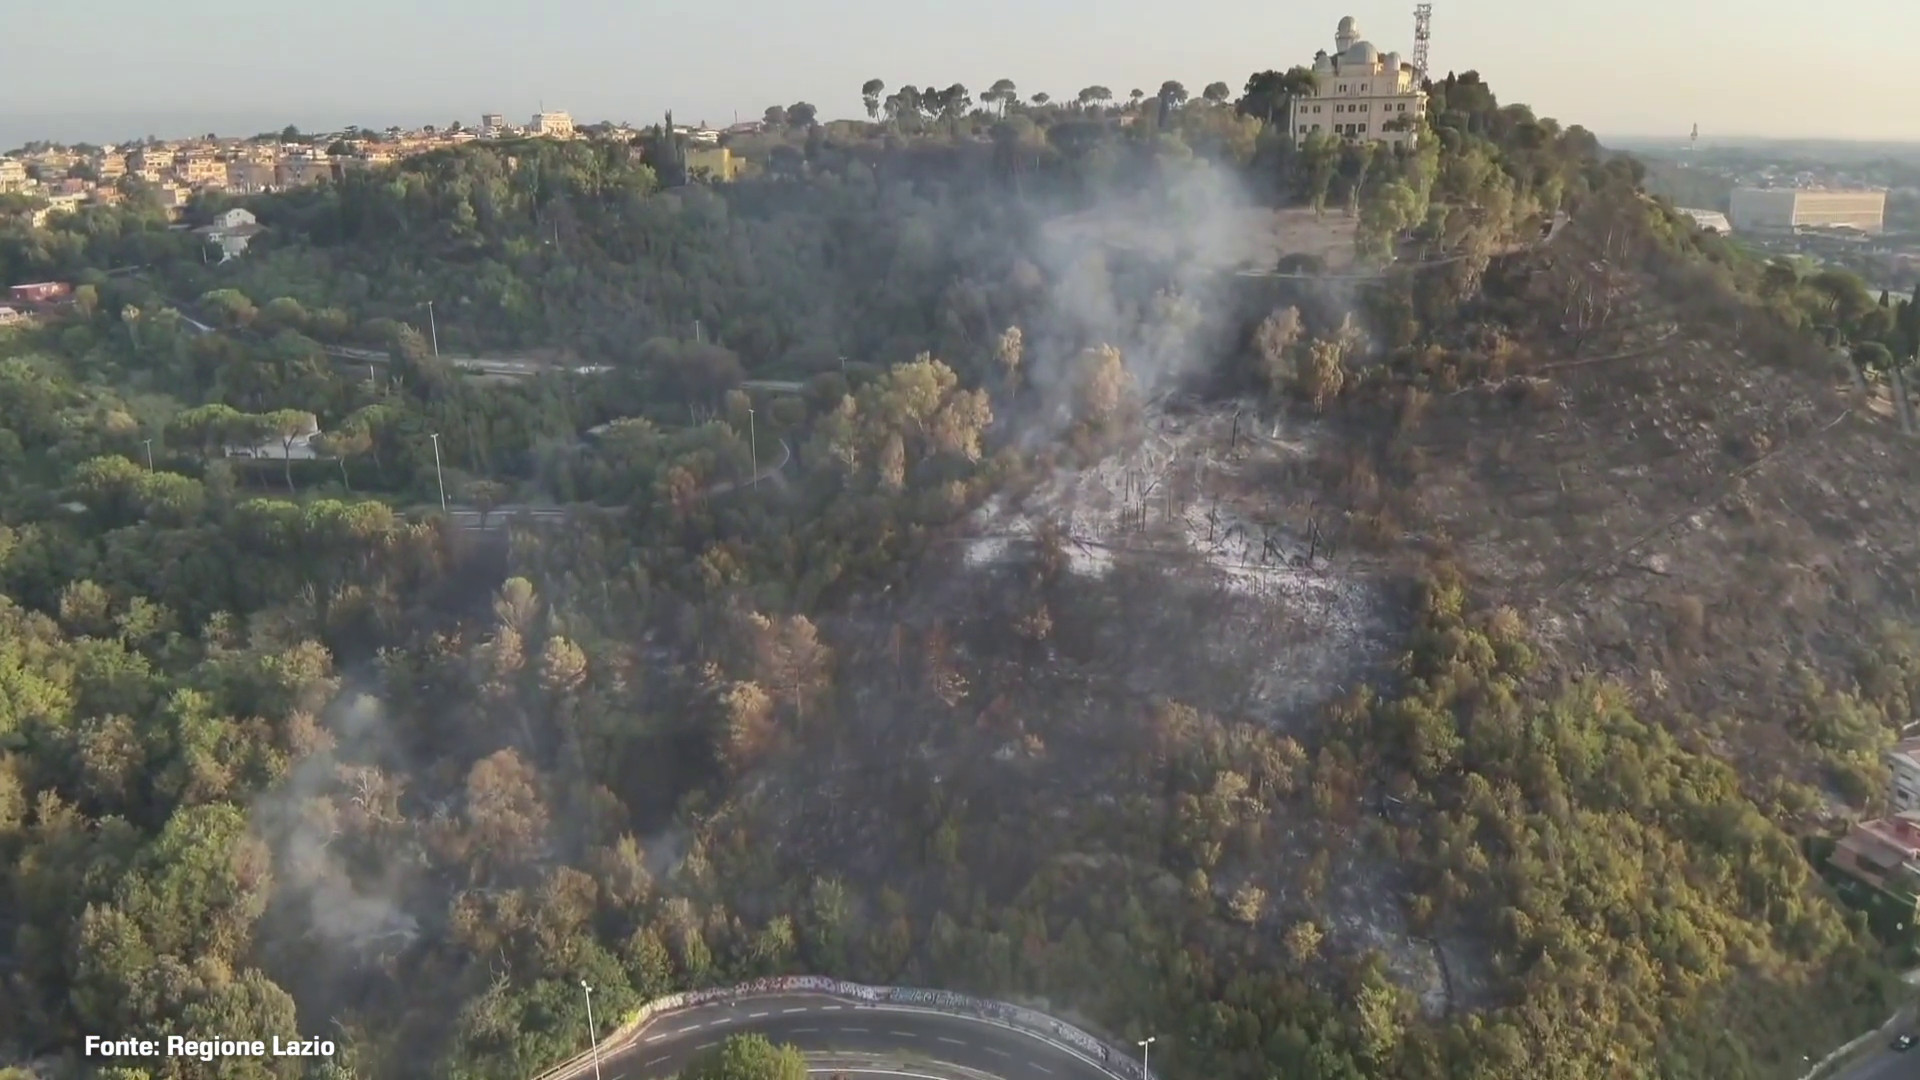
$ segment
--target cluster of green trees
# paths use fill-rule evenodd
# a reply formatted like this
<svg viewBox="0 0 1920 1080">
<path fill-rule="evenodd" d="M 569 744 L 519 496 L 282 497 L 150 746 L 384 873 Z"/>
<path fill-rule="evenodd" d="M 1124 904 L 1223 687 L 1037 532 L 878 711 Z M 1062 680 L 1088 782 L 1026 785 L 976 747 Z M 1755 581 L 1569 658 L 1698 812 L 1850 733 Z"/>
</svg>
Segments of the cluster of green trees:
<svg viewBox="0 0 1920 1080">
<path fill-rule="evenodd" d="M 70 276 L 88 291 L 63 317 L 0 337 L 0 1016 L 0 1055 L 114 1080 L 301 1075 L 295 1063 L 230 1061 L 100 1070 L 73 1057 L 83 1035 L 207 1031 L 231 1038 L 326 1031 L 345 1051 L 307 1076 L 521 1078 L 587 1045 L 580 978 L 595 985 L 602 1024 L 667 991 L 797 970 L 1051 998 L 1125 1034 L 1152 1019 L 1173 1071 L 1250 1078 L 1774 1077 L 1882 1015 L 1890 994 L 1869 935 L 1825 896 L 1792 843 L 1709 750 L 1636 715 L 1618 689 L 1545 679 L 1517 616 L 1477 612 L 1444 567 L 1426 584 L 1401 681 L 1348 700 L 1310 740 L 1167 701 L 1114 716 L 1115 793 L 1056 828 L 946 794 L 904 759 L 885 868 L 777 854 L 740 802 L 800 755 L 846 740 L 869 689 L 849 679 L 852 601 L 910 587 L 917 558 L 984 499 L 1130 438 L 1142 398 L 1120 348 L 1050 308 L 1037 222 L 1117 192 L 1164 194 L 1195 169 L 1233 169 L 1258 190 L 1351 217 L 1366 258 L 1417 248 L 1462 256 L 1439 271 L 1384 281 L 1350 323 L 1299 302 L 1251 314 L 1248 347 L 1221 371 L 1321 409 L 1405 381 L 1414 362 L 1531 303 L 1491 266 L 1556 212 L 1729 283 L 1788 335 L 1834 325 L 1853 342 L 1886 341 L 1911 319 L 1820 279 L 1786 281 L 1644 197 L 1636 167 L 1464 76 L 1435 83 L 1418 145 L 1388 151 L 1275 131 L 1300 73 L 1262 72 L 1235 103 L 1225 84 L 1134 93 L 1118 115 L 1102 86 L 1061 105 L 1000 80 L 987 90 L 865 87 L 870 124 L 822 125 L 804 102 L 781 110 L 764 179 L 731 187 L 662 187 L 646 146 L 528 141 L 438 153 L 250 203 L 269 230 L 245 259 L 216 268 L 141 207 L 89 211 L 42 230 L 0 227 L 0 266 L 17 277 Z M 1414 930 L 1466 943 L 1485 988 L 1471 1008 L 1429 1017 L 1381 957 L 1341 942 L 1326 879 L 1346 846 L 1403 868 Z M 516 528 L 504 552 L 432 513 L 441 483 L 455 502 L 582 501 L 602 507 L 564 528 Z M 419 332 L 430 301 L 444 352 L 558 350 L 611 371 L 502 381 L 468 379 Z M 1287 898 L 1232 873 L 1233 860 L 1264 850 L 1287 821 L 1323 835 Z M 794 1076 L 792 1053 L 735 1042 L 694 1072 L 711 1080 Z M 958 716 L 972 677 L 950 649 L 927 647 L 925 716 Z M 1844 775 L 1880 736 L 1826 708 L 1804 726 Z M 230 458 L 226 445 L 294 440 L 315 427 L 320 461 Z M 1005 435 L 1063 405 L 1070 445 L 1037 449 Z M 1180 299 L 1113 271 L 1104 284 L 1142 311 Z M 1041 602 L 1008 633 L 1040 650 L 1052 623 Z M 1363 323 L 1397 362 L 1362 373 Z M 1891 716 L 1898 678 L 1859 692 Z M 748 377 L 800 384 L 771 396 Z"/>
</svg>

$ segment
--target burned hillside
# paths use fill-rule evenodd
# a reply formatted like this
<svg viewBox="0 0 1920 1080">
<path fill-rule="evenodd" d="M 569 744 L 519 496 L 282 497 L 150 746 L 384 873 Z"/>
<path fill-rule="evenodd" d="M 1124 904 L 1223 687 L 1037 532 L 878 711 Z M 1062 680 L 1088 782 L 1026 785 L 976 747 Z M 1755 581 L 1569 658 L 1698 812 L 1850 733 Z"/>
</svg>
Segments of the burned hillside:
<svg viewBox="0 0 1920 1080">
<path fill-rule="evenodd" d="M 1698 731 L 1763 789 L 1774 776 L 1831 786 L 1819 753 L 1795 745 L 1787 729 L 1802 722 L 1810 678 L 1846 687 L 1909 655 L 1894 628 L 1920 617 L 1912 574 L 1920 512 L 1913 453 L 1878 386 L 1849 377 L 1847 356 L 1782 329 L 1765 303 L 1736 293 L 1720 267 L 1683 265 L 1653 240 L 1627 241 L 1591 217 L 1555 247 L 1496 265 L 1487 284 L 1485 337 L 1467 345 L 1406 350 L 1355 388 L 1344 451 L 1355 509 L 1389 517 L 1406 536 L 1461 567 L 1489 602 L 1513 608 L 1534 624 L 1560 673 L 1623 678 L 1682 731 Z"/>
<path fill-rule="evenodd" d="M 1289 76 L 1264 72 L 1237 107 L 1222 86 L 1121 104 L 1100 93 L 968 113 L 965 87 L 885 94 L 886 117 L 818 125 L 810 105 L 738 145 L 747 172 L 711 186 L 654 172 L 677 137 L 482 140 L 249 200 L 268 231 L 245 259 L 203 261 L 195 237 L 139 198 L 0 232 L 0 261 L 75 284 L 72 303 L 0 336 L 0 1058 L 65 1080 L 89 1032 L 148 1038 L 197 1026 L 234 1038 L 338 1032 L 332 1076 L 522 1080 L 586 1048 L 648 998 L 791 972 L 1044 1000 L 1121 1040 L 1151 1035 L 1167 1075 L 1492 1080 L 1650 1075 L 1776 1080 L 1890 1011 L 1892 938 L 1844 908 L 1797 843 L 1878 798 L 1877 755 L 1920 691 L 1908 613 L 1904 443 L 1873 396 L 1912 350 L 1915 309 L 1872 301 L 1854 280 L 1758 263 L 1643 196 L 1633 163 L 1461 76 L 1434 82 L 1413 136 L 1392 146 L 1273 129 Z M 1845 342 L 1869 401 L 1856 408 L 1817 333 Z M 180 1080 L 231 1072 L 176 1060 Z"/>
</svg>

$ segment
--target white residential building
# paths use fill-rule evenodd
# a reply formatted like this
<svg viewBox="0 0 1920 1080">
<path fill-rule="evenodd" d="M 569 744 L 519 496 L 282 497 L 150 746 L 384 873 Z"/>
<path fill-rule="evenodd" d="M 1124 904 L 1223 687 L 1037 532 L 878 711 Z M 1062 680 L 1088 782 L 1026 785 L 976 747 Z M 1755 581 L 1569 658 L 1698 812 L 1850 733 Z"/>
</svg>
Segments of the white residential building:
<svg viewBox="0 0 1920 1080">
<path fill-rule="evenodd" d="M 195 231 L 211 244 L 219 245 L 222 263 L 245 253 L 252 239 L 262 231 L 254 215 L 246 209 L 232 208 L 217 215 L 212 223 Z"/>
<path fill-rule="evenodd" d="M 1889 802 L 1895 813 L 1920 809 L 1920 738 L 1910 738 L 1900 742 L 1885 756 L 1891 775 L 1889 787 Z"/>
<path fill-rule="evenodd" d="M 1681 207 L 1676 209 L 1679 213 L 1688 217 L 1701 229 L 1725 235 L 1733 231 L 1731 224 L 1725 214 L 1716 211 Z"/>
<path fill-rule="evenodd" d="M 1362 37 L 1352 16 L 1341 18 L 1335 37 L 1336 52 L 1318 52 L 1313 67 L 1316 85 L 1314 94 L 1294 97 L 1289 104 L 1288 127 L 1298 143 L 1317 131 L 1359 141 L 1412 144 L 1416 136 L 1415 129 L 1426 105 L 1426 94 L 1418 83 L 1414 66 L 1393 52 L 1383 54 Z"/>
</svg>

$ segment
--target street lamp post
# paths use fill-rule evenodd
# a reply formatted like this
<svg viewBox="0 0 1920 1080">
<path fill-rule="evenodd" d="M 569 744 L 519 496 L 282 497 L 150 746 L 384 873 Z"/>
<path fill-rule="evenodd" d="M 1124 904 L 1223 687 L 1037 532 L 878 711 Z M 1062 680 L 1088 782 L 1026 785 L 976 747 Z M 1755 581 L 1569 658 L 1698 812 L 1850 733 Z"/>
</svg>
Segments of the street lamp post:
<svg viewBox="0 0 1920 1080">
<path fill-rule="evenodd" d="M 436 469 L 436 477 L 439 489 L 440 501 L 442 512 L 446 513 L 448 508 L 438 441 L 439 436 L 437 432 L 429 434 L 433 447 Z"/>
<path fill-rule="evenodd" d="M 148 469 L 150 473 L 154 471 L 154 464 L 152 450 L 152 438 L 142 440 L 145 447 Z"/>
<path fill-rule="evenodd" d="M 1157 1036 L 1149 1036 L 1138 1043 L 1142 1050 L 1142 1070 L 1143 1078 L 1150 1080 L 1151 1076 L 1148 1068 L 1150 1048 L 1151 1044 L 1156 1041 Z"/>
<path fill-rule="evenodd" d="M 756 490 L 759 478 L 757 462 L 757 437 L 755 427 L 754 409 L 750 405 L 748 409 L 750 434 L 750 452 L 752 456 L 753 468 L 751 484 Z"/>
<path fill-rule="evenodd" d="M 583 978 L 580 983 L 585 994 L 591 1046 L 594 1068 L 595 1080 L 600 1080 L 600 1067 L 597 1048 L 597 1032 L 593 1023 L 591 1003 L 591 996 L 592 988 Z"/>
<path fill-rule="evenodd" d="M 437 324 L 434 313 L 434 300 L 424 302 L 429 315 L 430 331 L 433 353 L 436 358 L 440 355 L 437 342 Z"/>
</svg>

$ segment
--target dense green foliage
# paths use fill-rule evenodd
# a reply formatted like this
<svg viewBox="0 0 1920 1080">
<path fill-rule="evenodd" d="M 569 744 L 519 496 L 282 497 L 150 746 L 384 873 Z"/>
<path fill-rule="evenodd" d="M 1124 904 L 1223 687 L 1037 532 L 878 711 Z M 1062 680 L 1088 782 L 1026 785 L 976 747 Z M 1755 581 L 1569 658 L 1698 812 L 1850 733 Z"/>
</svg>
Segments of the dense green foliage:
<svg viewBox="0 0 1920 1080">
<path fill-rule="evenodd" d="M 712 1051 L 687 1067 L 681 1074 L 682 1080 L 805 1080 L 807 1073 L 806 1064 L 799 1052 L 788 1046 L 776 1046 L 760 1035 L 733 1035 Z"/>
<path fill-rule="evenodd" d="M 1621 228 L 1660 274 L 1697 275 L 1791 342 L 1814 326 L 1885 343 L 1912 319 L 1821 277 L 1803 282 L 1690 232 L 1584 133 L 1499 102 L 1471 75 L 1434 86 L 1432 130 L 1413 153 L 1291 141 L 1261 124 L 1289 83 L 1263 72 L 1237 107 L 1172 85 L 1128 111 L 1092 87 L 1068 108 L 995 96 L 991 117 L 951 90 L 870 92 L 875 124 L 820 128 L 798 104 L 753 153 L 764 177 L 731 188 L 671 187 L 623 145 L 519 143 L 439 154 L 252 204 L 271 232 L 241 261 L 209 268 L 142 209 L 93 212 L 48 230 L 0 233 L 0 264 L 17 277 L 72 276 L 87 288 L 60 318 L 0 337 L 0 1015 L 0 1058 L 115 1079 L 301 1076 L 292 1062 L 189 1062 L 103 1071 L 75 1056 L 83 1036 L 199 1031 L 231 1038 L 328 1032 L 344 1053 L 308 1076 L 522 1078 L 586 1046 L 585 978 L 603 1027 L 659 993 L 796 970 L 1052 998 L 1123 1034 L 1153 1020 L 1170 1072 L 1238 1078 L 1473 1080 L 1775 1077 L 1882 1016 L 1891 993 L 1872 944 L 1711 749 L 1637 714 L 1624 693 L 1542 668 L 1512 612 L 1477 613 L 1447 570 L 1429 576 L 1399 679 L 1346 701 L 1306 743 L 1169 701 L 1115 728 L 1144 732 L 1107 800 L 1090 800 L 1060 832 L 941 795 L 906 755 L 868 788 L 898 798 L 885 873 L 777 852 L 739 808 L 801 751 L 842 745 L 870 690 L 838 678 L 852 651 L 830 628 L 872 596 L 909 589 L 932 540 L 987 497 L 1124 439 L 1140 401 L 1105 326 L 1066 303 L 1035 226 L 1047 214 L 1131 195 L 1175 221 L 1191 183 L 1221 175 L 1352 219 L 1362 260 L 1418 250 L 1462 254 L 1441 273 L 1389 278 L 1363 298 L 1396 360 L 1427 356 L 1528 304 L 1517 289 L 1482 289 L 1495 254 L 1534 236 L 1557 209 Z M 1465 941 L 1484 988 L 1473 1007 L 1427 1017 L 1380 954 L 1325 945 L 1335 902 L 1277 932 L 1252 884 L 1216 896 L 1222 852 L 1261 851 L 1286 821 L 1316 834 L 1302 893 L 1323 897 L 1332 856 L 1362 854 L 1396 868 L 1413 931 Z M 1351 330 L 1273 319 L 1211 373 L 1328 407 L 1400 386 L 1404 363 L 1350 372 Z M 454 503 L 597 502 L 602 514 L 498 543 L 431 513 L 441 481 Z M 544 348 L 613 370 L 506 382 L 464 379 L 418 331 L 429 300 L 445 352 Z M 1165 268 L 1114 259 L 1096 275 L 1124 332 L 1187 316 Z M 797 1056 L 751 1039 L 730 1041 L 691 1071 L 710 1080 L 799 1076 Z M 1884 727 L 1886 711 L 1853 727 L 1825 711 L 1812 726 L 1842 773 Z M 1052 420 L 1060 404 L 1068 439 L 1036 448 L 1008 418 Z M 319 459 L 272 459 L 317 420 Z M 749 392 L 748 376 L 803 381 L 800 394 Z M 327 353 L 343 343 L 380 350 L 373 370 Z M 933 692 L 951 706 L 965 691 L 941 668 Z M 266 461 L 217 452 L 266 442 Z"/>
</svg>

